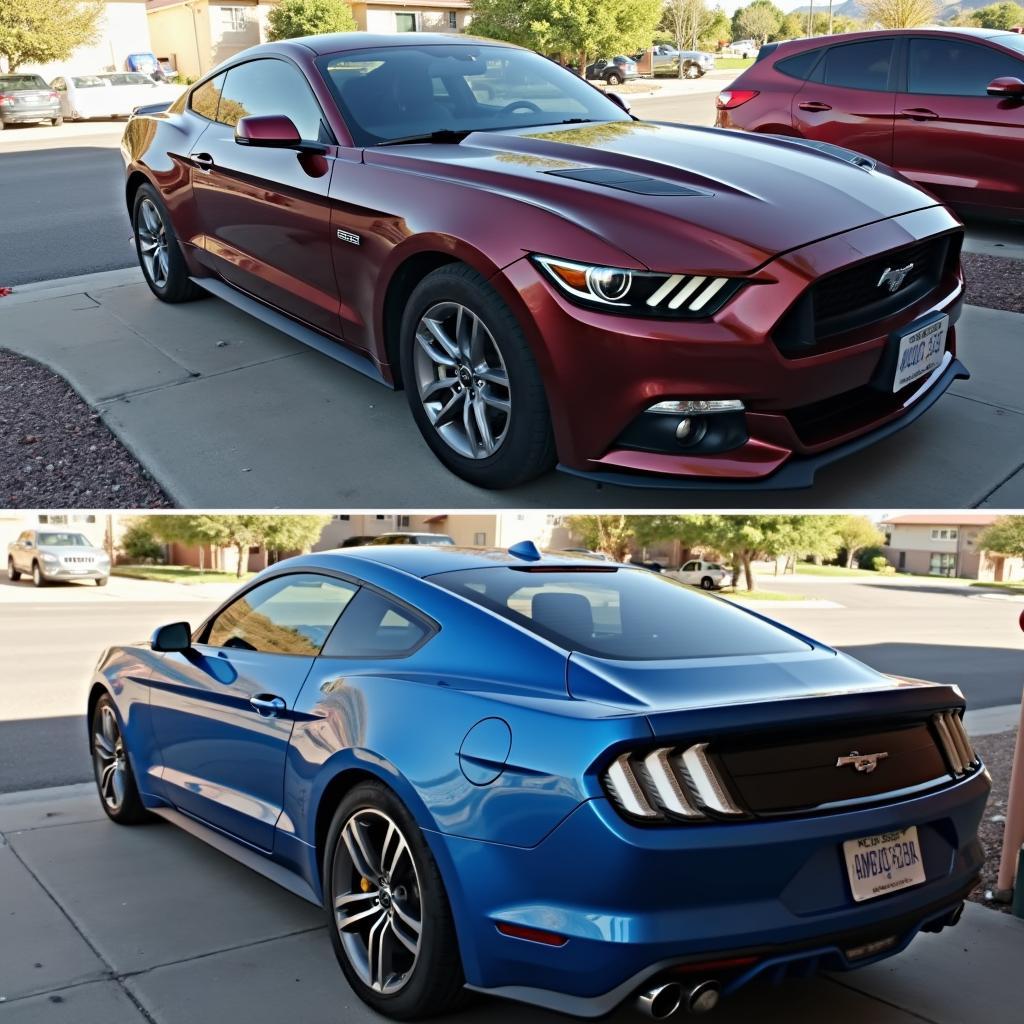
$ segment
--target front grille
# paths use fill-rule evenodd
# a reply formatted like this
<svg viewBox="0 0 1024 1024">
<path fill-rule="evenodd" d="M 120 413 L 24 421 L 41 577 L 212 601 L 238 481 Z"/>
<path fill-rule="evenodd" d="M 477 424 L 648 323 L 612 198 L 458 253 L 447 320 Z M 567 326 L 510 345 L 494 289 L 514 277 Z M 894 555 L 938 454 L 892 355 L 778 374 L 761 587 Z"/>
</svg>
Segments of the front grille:
<svg viewBox="0 0 1024 1024">
<path fill-rule="evenodd" d="M 889 252 L 825 276 L 812 284 L 780 321 L 772 337 L 783 355 L 794 359 L 840 345 L 842 335 L 896 315 L 934 293 L 956 271 L 962 238 L 958 233 L 933 238 Z M 908 268 L 895 293 L 881 280 L 885 272 Z"/>
<path fill-rule="evenodd" d="M 775 738 L 758 743 L 724 744 L 714 751 L 723 776 L 739 803 L 758 817 L 836 810 L 892 798 L 946 784 L 966 773 L 950 763 L 934 719 L 897 725 L 871 726 L 837 731 L 830 735 L 797 735 Z M 875 761 L 865 760 L 865 755 L 879 755 Z"/>
</svg>

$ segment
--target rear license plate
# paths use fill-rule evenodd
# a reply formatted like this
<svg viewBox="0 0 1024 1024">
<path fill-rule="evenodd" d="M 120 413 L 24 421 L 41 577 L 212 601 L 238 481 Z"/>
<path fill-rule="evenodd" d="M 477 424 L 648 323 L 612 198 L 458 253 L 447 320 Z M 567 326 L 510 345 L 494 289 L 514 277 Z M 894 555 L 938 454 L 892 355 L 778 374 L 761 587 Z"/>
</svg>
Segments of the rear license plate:
<svg viewBox="0 0 1024 1024">
<path fill-rule="evenodd" d="M 892 892 L 921 884 L 926 881 L 916 826 L 912 826 L 905 829 L 843 842 L 843 851 L 854 902 L 861 902 Z"/>
<path fill-rule="evenodd" d="M 942 317 L 920 328 L 899 336 L 899 343 L 892 391 L 897 393 L 914 381 L 929 374 L 941 364 L 945 348 L 949 319 L 946 314 Z"/>
</svg>

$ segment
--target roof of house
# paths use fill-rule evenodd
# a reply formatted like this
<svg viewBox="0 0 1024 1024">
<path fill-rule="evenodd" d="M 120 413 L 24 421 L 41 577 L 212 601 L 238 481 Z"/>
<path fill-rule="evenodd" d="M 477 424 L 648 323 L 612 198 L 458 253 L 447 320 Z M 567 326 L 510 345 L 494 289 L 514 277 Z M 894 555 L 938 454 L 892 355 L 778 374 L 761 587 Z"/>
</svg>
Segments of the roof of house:
<svg viewBox="0 0 1024 1024">
<path fill-rule="evenodd" d="M 994 515 L 959 513 L 951 514 L 924 514 L 895 516 L 882 520 L 882 525 L 903 526 L 970 526 L 985 527 L 993 524 L 999 516 Z"/>
</svg>

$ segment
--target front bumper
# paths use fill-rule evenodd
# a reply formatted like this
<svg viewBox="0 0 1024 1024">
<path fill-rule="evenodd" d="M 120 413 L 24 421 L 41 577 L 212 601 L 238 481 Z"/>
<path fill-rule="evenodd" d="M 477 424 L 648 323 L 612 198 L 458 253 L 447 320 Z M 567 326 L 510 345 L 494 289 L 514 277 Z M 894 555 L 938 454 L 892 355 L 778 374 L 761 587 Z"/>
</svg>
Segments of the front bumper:
<svg viewBox="0 0 1024 1024">
<path fill-rule="evenodd" d="M 834 970 L 860 966 L 901 950 L 923 926 L 941 924 L 976 881 L 984 856 L 975 834 L 989 791 L 988 773 L 981 771 L 938 792 L 877 807 L 814 817 L 675 827 L 639 827 L 625 823 L 604 798 L 586 802 L 532 850 L 441 836 L 456 877 L 448 880 L 469 987 L 585 1016 L 606 1014 L 648 981 L 692 964 L 741 955 L 756 957 L 741 973 L 720 980 L 728 993 L 758 973 L 789 962 L 814 960 Z M 927 879 L 924 884 L 859 904 L 852 903 L 840 848 L 843 840 L 917 825 Z M 551 946 L 502 935 L 495 926 L 499 920 L 566 936 L 565 945 Z M 895 942 L 881 953 L 852 961 L 845 954 L 852 944 L 891 935 Z M 716 976 L 712 969 L 688 978 L 694 981 Z"/>
<path fill-rule="evenodd" d="M 98 568 L 76 569 L 60 566 L 49 567 L 42 563 L 41 571 L 44 578 L 48 581 L 89 580 L 101 579 L 109 576 L 109 568 Z"/>
<path fill-rule="evenodd" d="M 838 342 L 797 358 L 783 354 L 771 335 L 814 281 L 864 260 L 961 229 L 945 208 L 934 206 L 826 238 L 777 258 L 749 275 L 752 281 L 711 318 L 691 321 L 654 321 L 614 316 L 573 306 L 525 258 L 504 269 L 502 276 L 527 306 L 534 350 L 546 387 L 562 470 L 596 480 L 630 486 L 741 488 L 810 486 L 818 468 L 887 437 L 919 417 L 955 380 L 968 374 L 956 357 L 956 325 L 963 303 L 962 275 L 949 273 L 931 293 L 892 316 L 850 331 Z M 726 450 L 703 452 L 641 450 L 623 443 L 622 434 L 645 410 L 661 400 L 740 398 L 744 403 L 745 440 Z M 949 316 L 945 362 L 923 388 L 920 381 L 896 396 L 875 390 L 875 379 L 893 334 L 936 312 Z M 821 414 L 835 402 L 836 415 Z"/>
</svg>

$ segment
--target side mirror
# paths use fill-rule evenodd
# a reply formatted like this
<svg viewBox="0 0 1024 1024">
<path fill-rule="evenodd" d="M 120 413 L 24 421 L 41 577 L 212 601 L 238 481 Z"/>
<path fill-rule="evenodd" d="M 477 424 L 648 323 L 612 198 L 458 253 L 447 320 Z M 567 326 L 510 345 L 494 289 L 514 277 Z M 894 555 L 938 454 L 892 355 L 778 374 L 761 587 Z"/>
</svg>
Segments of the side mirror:
<svg viewBox="0 0 1024 1024">
<path fill-rule="evenodd" d="M 988 95 L 997 97 L 1008 98 L 1024 99 L 1024 81 L 1016 77 L 1010 76 L 1003 76 L 995 79 L 986 87 Z"/>
<path fill-rule="evenodd" d="M 192 646 L 191 637 L 191 628 L 188 622 L 177 622 L 159 627 L 152 635 L 150 642 L 151 649 L 158 652 L 181 652 L 190 650 Z"/>
<path fill-rule="evenodd" d="M 626 114 L 631 114 L 631 109 L 628 103 L 618 93 L 610 92 L 606 92 L 604 95 L 623 110 Z"/>
</svg>

